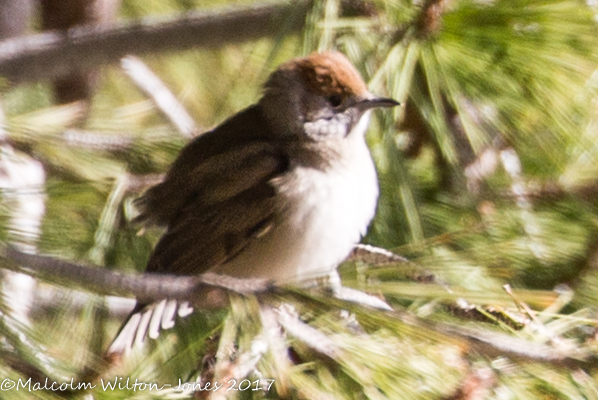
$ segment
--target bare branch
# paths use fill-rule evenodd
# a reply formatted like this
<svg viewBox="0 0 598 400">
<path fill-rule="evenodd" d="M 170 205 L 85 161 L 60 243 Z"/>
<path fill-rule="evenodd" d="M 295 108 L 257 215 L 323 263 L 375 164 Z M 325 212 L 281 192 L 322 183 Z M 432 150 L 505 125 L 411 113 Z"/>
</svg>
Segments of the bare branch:
<svg viewBox="0 0 598 400">
<path fill-rule="evenodd" d="M 4 267 L 31 275 L 38 276 L 61 285 L 76 286 L 99 294 L 132 297 L 149 302 L 166 298 L 191 301 L 193 306 L 202 309 L 210 309 L 222 307 L 228 304 L 228 291 L 244 294 L 254 294 L 266 292 L 271 289 L 270 283 L 264 280 L 252 279 L 239 279 L 210 273 L 194 276 L 180 276 L 155 274 L 131 275 L 115 272 L 107 269 L 85 266 L 49 257 L 24 253 L 12 247 L 0 247 L 0 257 L 5 259 Z"/>
<path fill-rule="evenodd" d="M 243 7 L 228 8 L 220 11 L 190 13 L 167 20 L 144 20 L 139 23 L 110 28 L 81 27 L 70 30 L 67 34 L 54 32 L 11 39 L 0 43 L 0 75 L 14 82 L 19 82 L 53 78 L 76 71 L 95 68 L 100 65 L 117 61 L 126 55 L 161 52 L 167 50 L 179 50 L 197 47 L 218 47 L 226 44 L 247 42 L 258 38 L 270 36 L 284 28 L 289 31 L 297 31 L 303 27 L 309 3 L 305 0 L 285 3 L 272 2 Z"/>
<path fill-rule="evenodd" d="M 198 129 L 196 123 L 183 106 L 169 89 L 151 69 L 137 57 L 131 56 L 126 56 L 121 61 L 121 65 L 123 69 L 127 74 L 144 93 L 150 97 L 162 113 L 177 129 L 183 136 L 190 138 L 194 136 Z"/>
</svg>

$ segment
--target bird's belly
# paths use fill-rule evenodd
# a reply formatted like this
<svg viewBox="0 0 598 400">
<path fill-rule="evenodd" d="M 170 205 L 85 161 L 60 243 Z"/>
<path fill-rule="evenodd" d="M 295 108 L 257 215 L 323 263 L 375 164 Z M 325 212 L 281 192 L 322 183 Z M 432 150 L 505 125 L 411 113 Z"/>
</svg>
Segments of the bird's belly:
<svg viewBox="0 0 598 400">
<path fill-rule="evenodd" d="M 361 163 L 354 160 L 343 167 L 324 171 L 311 168 L 296 168 L 278 191 L 286 206 L 270 231 L 253 241 L 233 259 L 216 269 L 216 272 L 229 273 L 238 277 L 253 277 L 271 279 L 279 282 L 298 281 L 327 275 L 346 258 L 352 248 L 366 232 L 368 226 L 375 213 L 378 191 L 376 174 L 369 152 L 360 157 Z"/>
</svg>

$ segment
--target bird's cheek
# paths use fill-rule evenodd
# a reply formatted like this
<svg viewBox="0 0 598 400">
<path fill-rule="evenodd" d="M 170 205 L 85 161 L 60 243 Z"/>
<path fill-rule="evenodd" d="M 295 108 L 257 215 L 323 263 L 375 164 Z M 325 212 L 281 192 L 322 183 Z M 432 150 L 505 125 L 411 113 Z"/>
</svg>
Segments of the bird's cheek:
<svg viewBox="0 0 598 400">
<path fill-rule="evenodd" d="M 304 123 L 304 129 L 307 135 L 311 138 L 318 141 L 324 140 L 344 138 L 349 134 L 353 123 L 351 116 L 345 113 L 338 113 L 329 118 L 323 118 Z"/>
<path fill-rule="evenodd" d="M 327 120 L 320 119 L 312 122 L 308 122 L 304 124 L 304 129 L 307 136 L 317 141 L 329 140 L 332 139 L 345 137 L 348 132 L 348 127 L 346 124 L 342 123 L 335 119 Z"/>
</svg>

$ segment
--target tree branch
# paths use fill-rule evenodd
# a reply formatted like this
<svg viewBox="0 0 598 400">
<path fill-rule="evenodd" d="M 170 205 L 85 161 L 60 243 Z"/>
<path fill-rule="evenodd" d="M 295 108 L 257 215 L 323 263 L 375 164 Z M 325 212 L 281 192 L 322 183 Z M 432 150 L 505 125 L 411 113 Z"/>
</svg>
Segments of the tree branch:
<svg viewBox="0 0 598 400">
<path fill-rule="evenodd" d="M 143 301 L 153 301 L 167 298 L 190 301 L 197 309 L 211 309 L 223 307 L 228 304 L 228 293 L 253 294 L 270 293 L 276 289 L 267 281 L 255 279 L 240 279 L 209 273 L 193 276 L 179 276 L 154 274 L 128 275 L 104 269 L 83 266 L 49 257 L 23 253 L 11 247 L 0 246 L 0 258 L 5 260 L 4 267 L 20 272 L 38 276 L 63 285 L 78 286 L 100 294 L 129 296 L 135 296 Z M 571 352 L 503 334 L 424 320 L 400 310 L 377 310 L 369 308 L 366 313 L 395 318 L 412 327 L 435 332 L 445 337 L 465 341 L 473 350 L 490 357 L 506 356 L 516 359 L 543 363 L 572 369 L 588 367 L 596 362 L 596 357 L 587 351 Z M 323 307 L 335 307 L 364 313 L 345 299 L 317 298 L 310 296 L 309 301 L 315 301 Z M 303 293 L 290 290 L 284 292 L 286 296 L 294 296 L 298 299 L 307 299 Z"/>
<path fill-rule="evenodd" d="M 5 268 L 40 277 L 58 284 L 72 287 L 76 286 L 99 294 L 132 297 L 149 302 L 166 298 L 190 301 L 194 307 L 201 309 L 219 308 L 228 304 L 228 292 L 235 292 L 243 294 L 259 294 L 270 290 L 271 286 L 268 281 L 256 279 L 239 279 L 210 273 L 194 276 L 181 276 L 154 274 L 132 275 L 115 272 L 107 269 L 97 268 L 76 264 L 50 257 L 24 253 L 10 246 L 0 248 L 0 249 L 0 258 L 5 258 Z"/>
<path fill-rule="evenodd" d="M 190 13 L 167 20 L 146 20 L 138 23 L 124 25 L 113 28 L 99 28 L 85 27 L 72 29 L 66 33 L 52 32 L 11 39 L 0 43 L 0 75 L 15 83 L 40 79 L 54 78 L 75 71 L 94 68 L 99 65 L 117 61 L 126 55 L 160 52 L 166 50 L 179 50 L 197 47 L 218 47 L 224 44 L 241 43 L 268 36 L 280 31 L 282 27 L 288 31 L 297 31 L 303 27 L 309 4 L 308 0 L 300 0 L 292 2 L 270 2 L 244 7 L 237 7 L 216 11 Z"/>
</svg>

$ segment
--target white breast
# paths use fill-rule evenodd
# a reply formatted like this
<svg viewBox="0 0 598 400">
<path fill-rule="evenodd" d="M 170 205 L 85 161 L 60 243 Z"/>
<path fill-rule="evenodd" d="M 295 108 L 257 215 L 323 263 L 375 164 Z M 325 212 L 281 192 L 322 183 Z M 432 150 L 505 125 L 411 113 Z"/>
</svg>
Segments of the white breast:
<svg viewBox="0 0 598 400">
<path fill-rule="evenodd" d="M 364 138 L 368 120 L 366 115 L 346 138 L 340 139 L 339 145 L 343 146 L 342 157 L 325 170 L 299 165 L 292 168 L 277 192 L 287 204 L 287 211 L 272 230 L 257 240 L 230 262 L 218 268 L 217 272 L 228 273 L 238 277 L 257 277 L 275 280 L 279 282 L 301 280 L 326 275 L 345 259 L 353 247 L 366 232 L 368 226 L 375 213 L 378 194 L 378 186 L 375 168 Z"/>
</svg>

